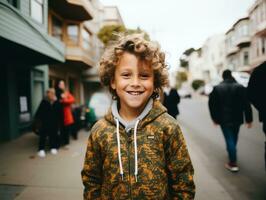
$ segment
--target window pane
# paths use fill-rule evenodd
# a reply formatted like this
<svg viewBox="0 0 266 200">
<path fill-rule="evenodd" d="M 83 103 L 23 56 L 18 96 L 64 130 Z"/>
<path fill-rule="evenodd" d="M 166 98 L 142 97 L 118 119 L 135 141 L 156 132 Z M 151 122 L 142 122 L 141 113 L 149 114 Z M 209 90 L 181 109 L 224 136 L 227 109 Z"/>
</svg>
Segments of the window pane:
<svg viewBox="0 0 266 200">
<path fill-rule="evenodd" d="M 83 28 L 82 33 L 83 43 L 82 44 L 85 49 L 89 49 L 90 47 L 90 36 L 89 32 L 88 32 L 84 29 Z"/>
<path fill-rule="evenodd" d="M 31 3 L 31 17 L 37 21 L 41 23 L 43 23 L 43 1 L 41 0 L 32 0 Z"/>
<path fill-rule="evenodd" d="M 13 5 L 14 7 L 18 8 L 18 4 L 17 0 L 7 0 L 9 4 Z"/>
<path fill-rule="evenodd" d="M 244 65 L 248 65 L 249 63 L 249 53 L 248 52 L 244 52 Z"/>
<path fill-rule="evenodd" d="M 73 43 L 76 44 L 78 43 L 78 25 L 74 24 L 69 24 L 67 28 L 68 40 Z"/>
<path fill-rule="evenodd" d="M 60 40 L 62 40 L 62 21 L 54 16 L 52 16 L 52 36 L 53 36 L 59 39 Z"/>
</svg>

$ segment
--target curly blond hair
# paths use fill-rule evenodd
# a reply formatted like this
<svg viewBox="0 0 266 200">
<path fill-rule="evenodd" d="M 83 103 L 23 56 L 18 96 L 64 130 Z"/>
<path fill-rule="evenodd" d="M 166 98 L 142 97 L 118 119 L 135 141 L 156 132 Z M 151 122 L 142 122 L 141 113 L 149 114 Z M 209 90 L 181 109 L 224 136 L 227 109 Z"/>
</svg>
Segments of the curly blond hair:
<svg viewBox="0 0 266 200">
<path fill-rule="evenodd" d="M 160 46 L 157 42 L 144 40 L 144 34 L 132 34 L 130 35 L 122 35 L 118 36 L 118 40 L 116 41 L 107 48 L 100 61 L 99 75 L 100 77 L 101 83 L 109 88 L 109 90 L 113 96 L 113 98 L 117 98 L 117 94 L 111 87 L 111 82 L 114 78 L 115 73 L 115 69 L 123 53 L 126 52 L 136 55 L 139 59 L 149 62 L 153 68 L 154 76 L 154 92 L 152 96 L 153 98 L 157 98 L 162 90 L 162 88 L 168 84 L 168 79 L 167 66 L 165 63 L 165 54 L 160 50 Z"/>
</svg>

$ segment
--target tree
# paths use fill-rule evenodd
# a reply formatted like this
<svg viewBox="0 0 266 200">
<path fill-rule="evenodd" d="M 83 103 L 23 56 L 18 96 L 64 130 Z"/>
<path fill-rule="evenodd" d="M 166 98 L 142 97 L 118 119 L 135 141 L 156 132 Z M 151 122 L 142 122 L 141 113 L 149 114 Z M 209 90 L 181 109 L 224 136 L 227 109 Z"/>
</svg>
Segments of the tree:
<svg viewBox="0 0 266 200">
<path fill-rule="evenodd" d="M 102 41 L 105 46 L 111 41 L 113 41 L 117 39 L 117 34 L 120 33 L 125 33 L 126 31 L 126 30 L 125 26 L 121 25 L 105 25 L 107 26 L 103 26 L 100 30 L 97 35 L 100 40 Z"/>
<path fill-rule="evenodd" d="M 137 29 L 127 29 L 125 26 L 121 25 L 106 25 L 101 28 L 97 35 L 99 39 L 103 42 L 106 47 L 110 41 L 113 41 L 117 40 L 119 33 L 126 34 L 142 33 L 144 34 L 144 38 L 147 40 L 150 40 L 150 38 L 148 34 L 144 31 L 138 27 Z"/>
<path fill-rule="evenodd" d="M 195 91 L 199 89 L 199 88 L 204 86 L 205 85 L 205 81 L 200 79 L 197 79 L 193 80 L 191 87 L 192 85 L 192 87 Z"/>
<path fill-rule="evenodd" d="M 177 89 L 181 88 L 183 82 L 186 82 L 188 80 L 188 76 L 186 71 L 178 71 L 176 75 L 176 83 Z"/>
<path fill-rule="evenodd" d="M 193 52 L 196 50 L 194 48 L 190 48 L 186 50 L 182 53 L 187 56 L 188 56 Z"/>
<path fill-rule="evenodd" d="M 182 67 L 188 69 L 189 64 L 187 60 L 182 58 L 179 59 L 180 63 L 180 67 Z"/>
</svg>

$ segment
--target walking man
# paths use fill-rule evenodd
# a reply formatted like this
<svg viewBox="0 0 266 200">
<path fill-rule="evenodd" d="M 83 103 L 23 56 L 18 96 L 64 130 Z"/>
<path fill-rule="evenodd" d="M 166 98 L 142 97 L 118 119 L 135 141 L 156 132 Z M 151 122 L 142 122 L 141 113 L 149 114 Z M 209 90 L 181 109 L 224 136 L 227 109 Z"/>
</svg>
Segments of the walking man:
<svg viewBox="0 0 266 200">
<path fill-rule="evenodd" d="M 256 67 L 252 73 L 249 81 L 248 88 L 248 97 L 250 101 L 255 107 L 259 112 L 259 120 L 262 122 L 263 126 L 263 131 L 266 137 L 266 94 L 265 90 L 266 82 L 266 62 L 263 62 L 263 63 Z M 266 168 L 266 140 L 265 142 L 265 170 Z"/>
<path fill-rule="evenodd" d="M 209 108 L 211 117 L 215 125 L 220 125 L 222 131 L 224 136 L 229 158 L 229 162 L 224 165 L 229 170 L 233 172 L 239 171 L 239 168 L 237 164 L 237 151 L 236 147 L 237 145 L 238 137 L 240 126 L 244 121 L 244 117 L 247 127 L 247 128 L 251 128 L 252 122 L 252 112 L 251 107 L 248 101 L 246 93 L 246 88 L 235 81 L 231 74 L 231 71 L 227 69 L 222 73 L 223 81 L 219 85 L 215 86 L 209 97 Z"/>
</svg>

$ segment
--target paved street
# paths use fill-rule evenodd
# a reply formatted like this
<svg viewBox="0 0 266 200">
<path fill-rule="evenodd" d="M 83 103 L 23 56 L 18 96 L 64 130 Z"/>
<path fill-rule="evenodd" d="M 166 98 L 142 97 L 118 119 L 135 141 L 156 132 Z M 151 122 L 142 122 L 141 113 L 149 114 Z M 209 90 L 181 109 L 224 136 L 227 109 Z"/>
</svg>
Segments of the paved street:
<svg viewBox="0 0 266 200">
<path fill-rule="evenodd" d="M 178 119 L 181 124 L 185 136 L 195 169 L 195 178 L 197 190 L 196 199 L 201 200 L 209 199 L 216 200 L 236 200 L 243 199 L 262 200 L 266 199 L 266 193 L 265 189 L 266 181 L 266 176 L 263 163 L 263 146 L 264 138 L 259 123 L 255 123 L 255 126 L 251 130 L 247 130 L 242 126 L 239 142 L 239 156 L 240 172 L 236 174 L 227 171 L 223 166 L 227 159 L 223 138 L 220 129 L 213 126 L 207 109 L 207 98 L 200 98 L 198 99 L 182 99 L 180 107 L 181 114 Z M 13 141 L 4 144 L 0 144 L 0 200 L 56 200 L 60 199 L 69 200 L 73 200 L 82 199 L 82 186 L 80 176 L 86 145 L 86 140 L 89 132 L 81 131 L 79 135 L 79 140 L 71 142 L 69 149 L 60 149 L 58 156 L 49 155 L 44 159 L 38 158 L 35 153 L 38 140 L 38 137 L 31 133 L 25 135 Z"/>
<path fill-rule="evenodd" d="M 186 136 L 188 145 L 191 150 L 192 158 L 196 172 L 196 178 L 198 190 L 197 199 L 204 199 L 205 191 L 208 192 L 212 187 L 211 182 L 207 184 L 208 178 L 203 174 L 206 173 L 215 180 L 218 185 L 223 188 L 227 195 L 236 200 L 240 199 L 243 200 L 247 199 L 258 200 L 262 200 L 266 199 L 266 192 L 265 188 L 266 184 L 266 174 L 264 168 L 264 134 L 262 133 L 261 126 L 257 119 L 257 112 L 253 111 L 254 117 L 254 126 L 250 130 L 243 126 L 241 127 L 238 146 L 238 155 L 240 170 L 238 173 L 234 174 L 228 171 L 224 168 L 224 164 L 227 160 L 227 153 L 225 149 L 225 145 L 222 133 L 219 127 L 214 127 L 210 119 L 207 102 L 207 98 L 203 98 L 197 99 L 182 99 L 180 106 L 180 112 L 181 114 L 178 119 L 182 125 Z M 203 165 L 204 170 L 198 169 L 199 164 Z M 209 199 L 219 199 L 219 192 L 217 196 Z M 224 191 L 220 191 L 221 194 Z"/>
</svg>

